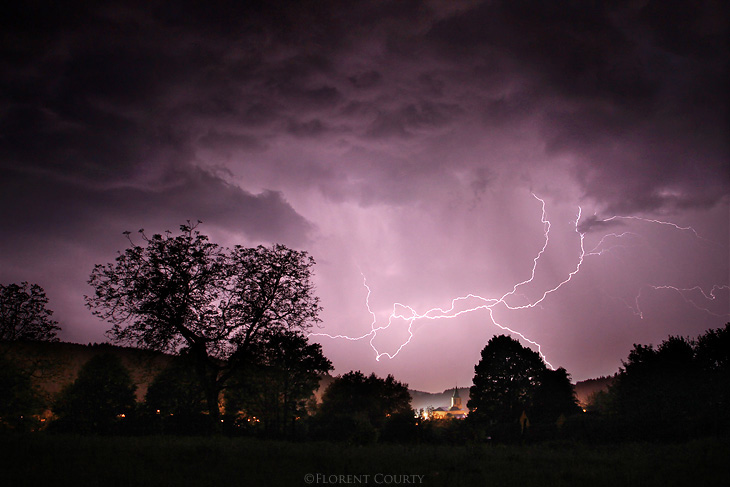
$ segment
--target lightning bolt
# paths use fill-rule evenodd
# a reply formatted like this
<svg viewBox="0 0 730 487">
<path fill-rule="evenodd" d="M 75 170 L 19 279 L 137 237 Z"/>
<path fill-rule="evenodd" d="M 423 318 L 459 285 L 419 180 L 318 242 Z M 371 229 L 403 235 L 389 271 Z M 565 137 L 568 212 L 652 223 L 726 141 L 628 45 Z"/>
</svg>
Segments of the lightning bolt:
<svg viewBox="0 0 730 487">
<path fill-rule="evenodd" d="M 519 337 L 534 346 L 547 365 L 553 368 L 543 353 L 540 344 L 530 339 L 518 331 L 498 323 L 493 314 L 494 307 L 500 304 L 511 310 L 517 310 L 538 306 L 550 294 L 556 291 L 570 280 L 580 269 L 585 253 L 583 244 L 584 234 L 577 231 L 581 213 L 580 208 L 575 221 L 575 228 L 580 236 L 580 242 L 581 250 L 578 263 L 574 271 L 569 274 L 567 278 L 552 288 L 545 291 L 540 298 L 533 302 L 519 306 L 511 306 L 506 300 L 517 293 L 518 289 L 534 280 L 539 260 L 548 247 L 551 224 L 546 218 L 545 201 L 534 194 L 531 195 L 541 203 L 542 210 L 541 221 L 544 231 L 544 242 L 542 247 L 534 258 L 529 278 L 515 284 L 512 289 L 498 298 L 487 298 L 474 294 L 470 294 L 452 299 L 450 308 L 446 309 L 435 307 L 423 313 L 419 313 L 410 306 L 400 303 L 394 303 L 386 325 L 377 326 L 377 317 L 370 307 L 369 302 L 371 291 L 363 275 L 363 283 L 367 290 L 366 305 L 368 311 L 373 318 L 370 331 L 360 336 L 354 337 L 343 335 L 332 335 L 325 333 L 313 333 L 309 336 L 323 336 L 334 339 L 344 339 L 355 341 L 370 337 L 369 343 L 374 352 L 378 361 L 384 356 L 394 359 L 402 349 L 409 344 L 413 337 L 413 324 L 418 320 L 452 319 L 462 315 L 480 310 L 487 310 L 492 324 L 503 330 Z M 389 328 L 397 318 L 407 323 L 408 338 L 398 348 L 394 353 L 382 352 L 373 344 L 378 332 Z M 468 300 L 475 300 L 482 303 L 466 309 L 457 310 L 457 304 Z"/>
<path fill-rule="evenodd" d="M 670 290 L 677 293 L 689 304 L 699 310 L 707 313 L 713 316 L 722 317 L 730 316 L 730 312 L 722 314 L 714 312 L 707 308 L 700 305 L 686 294 L 697 290 L 705 301 L 714 301 L 717 297 L 716 292 L 722 290 L 730 290 L 730 286 L 726 285 L 714 285 L 708 293 L 700 286 L 696 286 L 689 288 L 681 288 L 669 285 L 657 285 L 647 284 L 639 288 L 634 300 L 634 306 L 629 305 L 625 300 L 622 300 L 627 307 L 636 315 L 643 319 L 644 315 L 639 302 L 644 290 L 651 289 L 655 291 L 666 290 Z M 599 221 L 606 222 L 622 219 L 627 219 L 662 225 L 669 226 L 681 231 L 686 231 L 692 233 L 696 238 L 721 246 L 723 245 L 703 237 L 691 226 L 681 226 L 671 222 L 635 216 L 620 216 L 616 215 Z M 627 248 L 630 246 L 622 245 L 613 245 L 608 248 L 602 248 L 607 238 L 612 237 L 620 239 L 630 235 L 641 238 L 638 234 L 626 231 L 620 234 L 612 233 L 605 235 L 586 256 L 600 256 L 609 251 L 615 248 Z"/>
<path fill-rule="evenodd" d="M 653 219 L 637 216 L 623 216 L 615 215 L 600 221 L 605 223 L 616 220 L 623 219 L 640 221 L 673 227 L 678 230 L 690 232 L 697 238 L 714 244 L 722 246 L 722 245 L 718 243 L 701 236 L 693 227 L 689 226 L 683 227 L 675 223 L 671 222 Z"/>
<path fill-rule="evenodd" d="M 623 216 L 615 215 L 600 221 L 607 222 L 612 221 L 618 219 L 630 219 L 637 220 L 654 223 L 658 224 L 671 226 L 679 230 L 687 231 L 691 231 L 697 238 L 702 238 L 696 231 L 692 226 L 682 227 L 674 223 L 652 219 L 648 219 L 643 217 L 635 216 Z"/>
<path fill-rule="evenodd" d="M 369 337 L 369 343 L 378 362 L 383 356 L 393 360 L 414 338 L 413 326 L 416 321 L 423 320 L 453 319 L 462 315 L 482 310 L 486 310 L 493 325 L 509 333 L 519 337 L 536 348 L 538 353 L 549 367 L 554 368 L 543 353 L 541 345 L 518 331 L 497 322 L 494 316 L 494 308 L 500 305 L 509 310 L 519 310 L 537 307 L 550 295 L 569 283 L 580 271 L 586 257 L 600 257 L 606 252 L 618 247 L 626 248 L 630 246 L 616 244 L 609 247 L 604 247 L 608 239 L 620 240 L 630 236 L 642 238 L 634 232 L 613 233 L 605 234 L 590 251 L 585 251 L 585 233 L 579 230 L 582 210 L 579 206 L 574 223 L 574 228 L 579 240 L 579 250 L 575 268 L 560 282 L 544 291 L 537 299 L 521 305 L 513 305 L 507 301 L 518 294 L 518 290 L 535 280 L 538 264 L 548 247 L 550 238 L 551 223 L 546 217 L 546 206 L 545 201 L 533 193 L 532 195 L 541 205 L 541 220 L 544 238 L 543 245 L 534 257 L 529 277 L 513 285 L 512 289 L 497 297 L 485 297 L 473 294 L 453 298 L 448 309 L 434 307 L 420 314 L 410 306 L 400 303 L 394 303 L 386 324 L 378 326 L 376 314 L 370 307 L 370 297 L 372 292 L 362 271 L 363 285 L 367 290 L 365 305 L 372 318 L 369 331 L 361 336 L 333 335 L 325 333 L 311 333 L 310 336 L 317 336 L 354 341 L 364 340 Z M 379 351 L 374 342 L 379 332 L 389 328 L 397 320 L 404 320 L 407 324 L 408 338 L 392 353 Z M 707 300 L 715 300 L 717 291 L 730 289 L 728 285 L 716 285 L 708 293 L 698 286 L 692 288 L 682 289 L 671 286 L 660 286 L 648 285 L 641 288 L 635 299 L 635 314 L 643 318 L 639 303 L 642 288 L 650 288 L 657 290 L 667 289 L 676 291 L 689 303 L 699 309 L 714 315 L 709 309 L 700 306 L 685 294 L 697 290 Z M 655 224 L 671 226 L 681 231 L 690 231 L 695 237 L 705 240 L 691 226 L 683 227 L 674 223 L 635 216 L 620 216 L 616 215 L 599 221 L 608 222 L 620 219 L 637 220 Z M 459 309 L 460 304 L 474 301 L 478 302 L 470 307 Z"/>
<path fill-rule="evenodd" d="M 639 302 L 643 289 L 649 288 L 657 291 L 660 290 L 672 290 L 681 295 L 683 299 L 697 309 L 705 312 L 713 316 L 721 317 L 730 316 L 730 313 L 724 314 L 719 314 L 699 305 L 692 299 L 687 297 L 686 293 L 694 291 L 698 291 L 706 301 L 713 301 L 717 298 L 716 291 L 721 290 L 730 290 L 730 286 L 726 285 L 714 285 L 710 291 L 706 292 L 699 286 L 695 286 L 691 288 L 680 288 L 669 285 L 646 285 L 640 289 L 635 299 L 635 313 L 643 320 L 643 312 L 640 307 Z"/>
<path fill-rule="evenodd" d="M 627 245 L 622 245 L 614 244 L 607 248 L 603 248 L 608 238 L 622 239 L 628 236 L 633 236 L 639 238 L 641 237 L 633 232 L 628 231 L 620 234 L 615 233 L 611 233 L 603 236 L 600 240 L 585 256 L 600 256 L 616 248 L 628 248 L 633 246 Z"/>
</svg>

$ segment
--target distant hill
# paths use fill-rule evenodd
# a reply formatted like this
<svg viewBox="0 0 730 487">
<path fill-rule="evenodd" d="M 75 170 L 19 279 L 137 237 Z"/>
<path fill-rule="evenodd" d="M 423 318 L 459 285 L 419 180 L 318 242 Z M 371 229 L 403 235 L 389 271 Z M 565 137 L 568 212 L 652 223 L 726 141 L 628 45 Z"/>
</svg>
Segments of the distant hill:
<svg viewBox="0 0 730 487">
<path fill-rule="evenodd" d="M 142 401 L 149 385 L 156 375 L 174 360 L 173 356 L 157 352 L 128 347 L 122 347 L 109 344 L 92 344 L 86 345 L 62 342 L 0 342 L 0 354 L 12 360 L 22 368 L 32 372 L 33 382 L 49 400 L 64 387 L 75 380 L 80 369 L 90 358 L 102 353 L 110 353 L 119 357 L 125 367 L 129 370 L 132 380 L 137 387 L 136 396 L 138 401 Z"/>
<path fill-rule="evenodd" d="M 50 402 L 57 393 L 76 379 L 79 371 L 88 360 L 101 353 L 110 353 L 119 357 L 123 364 L 129 371 L 133 382 L 136 386 L 136 400 L 142 402 L 149 386 L 157 374 L 170 365 L 176 356 L 138 348 L 117 346 L 107 343 L 86 345 L 63 342 L 30 342 L 0 342 L 0 354 L 18 364 L 22 369 L 32 372 L 33 383 Z M 328 374 L 322 377 L 319 388 L 315 393 L 317 400 L 321 402 L 321 395 L 326 387 L 334 378 Z"/>
</svg>

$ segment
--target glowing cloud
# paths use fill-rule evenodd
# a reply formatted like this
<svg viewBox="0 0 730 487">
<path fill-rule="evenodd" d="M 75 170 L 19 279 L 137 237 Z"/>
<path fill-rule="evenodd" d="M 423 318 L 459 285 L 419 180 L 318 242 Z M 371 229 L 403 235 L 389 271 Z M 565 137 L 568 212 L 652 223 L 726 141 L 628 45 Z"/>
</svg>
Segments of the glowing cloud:
<svg viewBox="0 0 730 487">
<path fill-rule="evenodd" d="M 410 344 L 414 336 L 413 325 L 417 320 L 431 320 L 450 319 L 481 310 L 486 310 L 493 325 L 522 339 L 535 347 L 548 366 L 554 368 L 545 356 L 539 343 L 527 337 L 522 333 L 496 321 L 493 311 L 495 307 L 500 306 L 507 310 L 514 311 L 538 306 L 551 294 L 559 290 L 573 279 L 580 271 L 586 257 L 599 257 L 610 250 L 623 245 L 604 246 L 609 238 L 621 239 L 630 236 L 640 236 L 634 232 L 610 233 L 603 236 L 591 251 L 586 252 L 584 245 L 586 231 L 580 231 L 580 223 L 582 210 L 579 206 L 574 224 L 575 232 L 579 238 L 580 249 L 576 258 L 575 268 L 559 283 L 542 291 L 540 297 L 523 305 L 513 305 L 508 302 L 509 298 L 516 295 L 519 289 L 535 280 L 540 259 L 546 251 L 550 242 L 551 223 L 546 217 L 546 208 L 545 201 L 533 193 L 532 195 L 541 205 L 541 222 L 543 226 L 544 241 L 542 246 L 533 259 L 529 278 L 514 284 L 511 290 L 498 297 L 486 297 L 471 293 L 451 299 L 451 306 L 447 309 L 435 307 L 419 314 L 413 307 L 398 302 L 394 303 L 386 324 L 378 325 L 377 316 L 370 306 L 370 298 L 372 291 L 363 274 L 363 284 L 367 291 L 365 305 L 372 318 L 369 331 L 359 336 L 335 335 L 324 333 L 312 333 L 311 336 L 317 336 L 354 341 L 364 340 L 369 337 L 369 343 L 374 352 L 377 361 L 384 356 L 390 359 L 395 358 L 403 348 Z M 696 308 L 716 316 L 730 316 L 730 314 L 717 314 L 699 305 L 688 294 L 692 292 L 699 294 L 698 298 L 711 301 L 716 299 L 716 293 L 721 290 L 729 290 L 729 285 L 715 285 L 708 293 L 698 286 L 683 289 L 668 285 L 646 285 L 641 288 L 635 299 L 635 307 L 630 307 L 635 314 L 643 318 L 643 313 L 639 305 L 639 300 L 643 289 L 664 290 L 672 290 L 680 294 L 685 300 Z M 395 320 L 404 320 L 407 324 L 408 336 L 393 353 L 380 351 L 374 342 L 379 333 L 391 327 Z M 691 231 L 696 238 L 703 238 L 691 227 L 683 227 L 674 223 L 635 216 L 613 216 L 602 220 L 596 220 L 604 223 L 620 219 L 638 220 L 654 224 L 671 226 L 681 231 Z M 476 300 L 479 304 L 463 308 L 458 305 Z"/>
</svg>

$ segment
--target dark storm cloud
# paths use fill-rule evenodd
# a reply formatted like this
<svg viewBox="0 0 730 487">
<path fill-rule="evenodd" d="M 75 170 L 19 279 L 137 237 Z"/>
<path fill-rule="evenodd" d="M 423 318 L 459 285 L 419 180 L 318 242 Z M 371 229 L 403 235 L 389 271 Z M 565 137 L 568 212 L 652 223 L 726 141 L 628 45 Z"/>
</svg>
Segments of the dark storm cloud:
<svg viewBox="0 0 730 487">
<path fill-rule="evenodd" d="M 534 114 L 539 108 L 542 101 L 538 94 L 523 91 L 507 95 L 501 95 L 489 98 L 485 100 L 482 106 L 482 122 L 489 128 L 505 124 L 513 124 L 520 123 Z"/>
<path fill-rule="evenodd" d="M 166 174 L 168 165 L 195 166 L 200 148 L 239 160 L 243 170 L 254 164 L 240 154 L 268 152 L 283 133 L 306 139 L 347 134 L 353 148 L 369 140 L 411 140 L 414 147 L 439 129 L 457 131 L 469 127 L 473 113 L 482 120 L 485 130 L 503 133 L 502 145 L 518 144 L 523 124 L 537 122 L 547 157 L 570 157 L 572 175 L 585 194 L 609 212 L 658 211 L 711 206 L 727 195 L 727 61 L 727 25 L 717 19 L 728 8 L 717 2 L 546 2 L 518 0 L 481 2 L 226 2 L 208 6 L 197 2 L 110 2 L 64 9 L 40 3 L 36 9 L 16 7 L 4 35 L 2 136 L 3 166 L 39 173 L 57 173 L 102 185 L 152 185 L 149 174 Z M 402 154 L 372 154 L 387 164 L 405 164 Z M 443 161 L 426 157 L 418 163 L 426 173 Z M 323 159 L 314 172 L 330 174 Z M 316 181 L 292 171 L 291 178 Z M 393 172 L 386 168 L 373 171 L 374 176 Z M 490 167 L 496 178 L 502 169 Z"/>
<path fill-rule="evenodd" d="M 348 79 L 356 88 L 361 89 L 367 89 L 372 88 L 376 86 L 381 82 L 382 78 L 381 74 L 376 71 L 372 70 L 348 77 Z"/>
<path fill-rule="evenodd" d="M 290 121 L 287 126 L 287 132 L 298 137 L 315 137 L 321 134 L 326 130 L 324 125 L 320 119 L 313 119 L 307 121 L 301 122 L 293 120 Z"/>
<path fill-rule="evenodd" d="M 239 232 L 251 239 L 261 241 L 277 240 L 300 244 L 306 241 L 313 226 L 293 210 L 280 192 L 267 191 L 254 195 L 226 182 L 211 172 L 200 168 L 176 168 L 143 186 L 96 187 L 78 181 L 12 171 L 6 171 L 6 186 L 0 197 L 0 207 L 13 209 L 5 212 L 5 222 L 16 237 L 30 241 L 43 238 L 50 233 L 63 234 L 68 238 L 82 238 L 87 230 L 102 227 L 115 234 L 120 228 L 109 228 L 115 225 L 139 225 L 141 221 L 152 221 L 172 229 L 186 220 L 199 220 L 230 232 Z"/>
<path fill-rule="evenodd" d="M 614 220 L 606 221 L 595 215 L 583 217 L 577 227 L 577 230 L 582 233 L 596 232 L 606 230 L 612 228 L 626 226 L 621 220 Z"/>
<path fill-rule="evenodd" d="M 549 153 L 574 156 L 574 173 L 586 196 L 596 199 L 607 211 L 671 211 L 679 207 L 709 207 L 726 196 L 729 181 L 727 132 L 727 24 L 716 19 L 728 10 L 718 2 L 617 2 L 611 3 L 510 1 L 486 3 L 435 23 L 426 36 L 440 55 L 486 66 L 475 74 L 489 84 L 504 82 L 494 71 L 522 81 L 527 88 L 486 102 L 483 117 L 488 124 L 517 123 L 525 112 L 542 113 L 543 132 Z"/>
<path fill-rule="evenodd" d="M 457 106 L 426 102 L 406 104 L 392 111 L 381 111 L 367 130 L 367 135 L 373 137 L 387 137 L 391 136 L 402 137 L 411 136 L 413 131 L 426 130 L 446 126 L 452 119 L 454 113 L 458 113 L 459 109 Z"/>
<path fill-rule="evenodd" d="M 180 218 L 200 219 L 258 239 L 282 238 L 302 242 L 310 225 L 292 209 L 279 192 L 266 191 L 258 195 L 248 193 L 198 165 L 193 144 L 256 151 L 264 150 L 267 142 L 256 134 L 213 128 L 188 128 L 187 121 L 205 124 L 206 117 L 229 118 L 243 125 L 260 127 L 276 118 L 276 103 L 264 101 L 237 101 L 238 84 L 227 82 L 227 69 L 211 77 L 207 75 L 221 65 L 215 54 L 217 37 L 207 34 L 205 25 L 182 31 L 175 22 L 161 24 L 158 15 L 123 4 L 100 4 L 96 9 L 65 12 L 54 18 L 55 10 L 19 11 L 16 23 L 9 25 L 3 43 L 11 55 L 5 58 L 0 82 L 3 88 L 0 147 L 3 172 L 3 207 L 18 207 L 13 216 L 18 229 L 51 221 L 56 211 L 58 220 L 95 221 L 103 212 L 141 216 L 147 213 L 166 214 L 178 224 Z M 306 104 L 316 105 L 330 101 L 338 93 L 326 86 L 297 92 Z M 123 6 L 128 15 L 112 15 Z M 13 197 L 30 200 L 20 206 Z"/>
<path fill-rule="evenodd" d="M 563 1 L 547 2 L 518 0 L 498 2 L 484 2 L 472 9 L 434 24 L 426 38 L 433 41 L 445 56 L 461 55 L 499 66 L 502 58 L 509 58 L 519 63 L 519 68 L 538 82 L 548 84 L 550 88 L 571 96 L 643 96 L 650 93 L 652 83 L 637 70 L 640 63 L 633 51 L 632 42 L 613 21 L 611 16 L 622 13 L 619 6 L 611 10 L 600 2 L 583 2 Z"/>
<path fill-rule="evenodd" d="M 223 132 L 212 129 L 198 139 L 201 146 L 210 149 L 216 149 L 221 147 L 238 149 L 245 151 L 258 151 L 265 150 L 267 146 L 264 140 L 255 136 L 244 133 Z"/>
<path fill-rule="evenodd" d="M 190 219 L 200 219 L 205 223 L 214 225 L 230 231 L 240 231 L 250 238 L 257 241 L 268 241 L 279 240 L 295 244 L 300 244 L 306 241 L 312 228 L 311 224 L 295 212 L 279 191 L 265 191 L 257 195 L 250 194 L 233 185 L 226 183 L 211 173 L 202 169 L 197 168 L 180 175 L 179 183 L 165 191 L 149 192 L 134 191 L 116 196 L 117 201 L 124 199 L 136 200 L 135 205 L 142 214 L 146 208 L 153 207 L 170 215 L 170 219 L 179 218 L 183 215 L 190 215 Z"/>
<path fill-rule="evenodd" d="M 2 162 L 6 175 L 5 184 L 10 186 L 4 193 L 4 208 L 19 206 L 17 228 L 46 220 L 57 209 L 75 214 L 77 221 L 94 220 L 93 213 L 141 215 L 150 211 L 166 215 L 175 220 L 189 218 L 202 220 L 244 233 L 253 238 L 283 238 L 301 242 L 309 225 L 275 191 L 252 195 L 234 186 L 207 170 L 194 166 L 194 157 L 187 134 L 161 127 L 147 120 L 137 120 L 119 116 L 89 105 L 77 108 L 72 120 L 63 120 L 64 112 L 48 114 L 48 108 L 9 109 L 5 122 L 10 124 L 0 145 L 5 155 Z M 265 144 L 254 136 L 209 131 L 198 141 L 204 146 L 238 147 L 247 150 L 261 150 Z M 35 198 L 21 205 L 11 195 L 23 187 L 20 198 Z M 67 214 L 58 221 L 71 219 L 71 214 Z"/>
</svg>

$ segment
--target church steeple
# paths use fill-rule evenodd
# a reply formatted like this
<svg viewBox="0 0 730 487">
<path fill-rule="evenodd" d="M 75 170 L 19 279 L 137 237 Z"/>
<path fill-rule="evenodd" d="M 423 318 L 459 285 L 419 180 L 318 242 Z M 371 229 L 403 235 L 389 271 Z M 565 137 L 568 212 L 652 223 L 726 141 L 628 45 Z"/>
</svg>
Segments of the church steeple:
<svg viewBox="0 0 730 487">
<path fill-rule="evenodd" d="M 458 386 L 453 388 L 453 391 L 451 395 L 451 407 L 439 407 L 433 410 L 433 418 L 438 419 L 450 418 L 459 419 L 464 419 L 468 414 L 468 410 L 463 407 Z M 447 389 L 442 394 L 446 395 L 450 390 Z"/>
<path fill-rule="evenodd" d="M 458 387 L 455 387 L 454 390 L 451 400 L 451 406 L 452 408 L 456 407 L 461 410 L 461 399 L 458 391 Z"/>
</svg>

